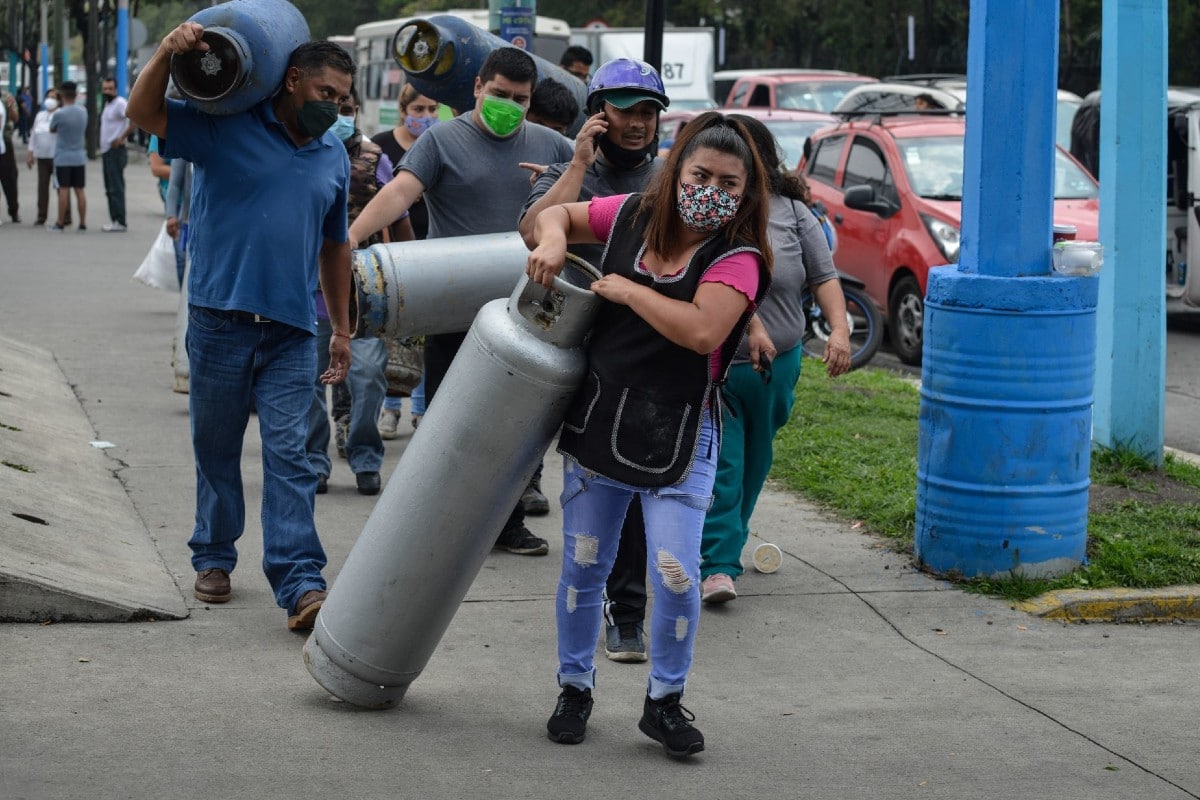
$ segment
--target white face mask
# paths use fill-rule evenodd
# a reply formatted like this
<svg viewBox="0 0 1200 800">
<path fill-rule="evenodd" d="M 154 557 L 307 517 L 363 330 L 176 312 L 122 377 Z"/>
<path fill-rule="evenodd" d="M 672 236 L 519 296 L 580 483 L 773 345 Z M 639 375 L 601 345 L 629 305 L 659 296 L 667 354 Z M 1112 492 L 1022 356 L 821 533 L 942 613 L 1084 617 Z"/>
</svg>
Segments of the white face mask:
<svg viewBox="0 0 1200 800">
<path fill-rule="evenodd" d="M 52 112 L 56 110 L 58 106 L 58 101 L 53 98 L 47 98 L 44 102 L 44 107 L 46 111 Z"/>
</svg>

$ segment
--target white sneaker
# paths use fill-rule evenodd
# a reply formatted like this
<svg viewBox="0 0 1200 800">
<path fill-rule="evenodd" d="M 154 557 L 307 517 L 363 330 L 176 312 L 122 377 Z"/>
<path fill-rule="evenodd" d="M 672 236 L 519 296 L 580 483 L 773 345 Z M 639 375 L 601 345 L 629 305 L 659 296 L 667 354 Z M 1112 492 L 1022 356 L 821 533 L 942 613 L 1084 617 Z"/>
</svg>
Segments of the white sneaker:
<svg viewBox="0 0 1200 800">
<path fill-rule="evenodd" d="M 127 231 L 127 227 L 119 222 L 112 222 L 102 226 L 102 230 L 106 232 L 123 232 Z"/>
<path fill-rule="evenodd" d="M 382 409 L 382 412 L 378 424 L 379 433 L 383 439 L 388 440 L 395 439 L 398 435 L 398 426 L 401 416 L 400 410 Z"/>
</svg>

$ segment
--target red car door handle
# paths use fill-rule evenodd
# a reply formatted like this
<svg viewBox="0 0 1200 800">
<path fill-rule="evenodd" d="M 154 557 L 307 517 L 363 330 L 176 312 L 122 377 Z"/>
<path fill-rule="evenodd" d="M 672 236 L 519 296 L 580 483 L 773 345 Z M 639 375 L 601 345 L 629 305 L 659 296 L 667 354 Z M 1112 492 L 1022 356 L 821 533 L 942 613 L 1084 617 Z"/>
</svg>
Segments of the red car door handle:
<svg viewBox="0 0 1200 800">
<path fill-rule="evenodd" d="M 835 223 L 840 224 L 838 225 L 842 224 L 843 220 L 843 216 L 840 214 L 836 214 L 835 213 L 834 218 Z"/>
</svg>

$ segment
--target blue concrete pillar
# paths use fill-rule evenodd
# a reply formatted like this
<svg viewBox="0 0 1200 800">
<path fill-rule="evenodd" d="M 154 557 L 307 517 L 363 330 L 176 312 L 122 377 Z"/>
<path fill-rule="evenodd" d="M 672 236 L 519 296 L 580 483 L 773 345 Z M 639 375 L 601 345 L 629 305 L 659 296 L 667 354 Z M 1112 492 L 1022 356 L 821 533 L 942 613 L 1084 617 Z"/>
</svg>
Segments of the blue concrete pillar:
<svg viewBox="0 0 1200 800">
<path fill-rule="evenodd" d="M 1100 276 L 1094 441 L 1108 448 L 1128 447 L 1158 465 L 1162 463 L 1165 417 L 1165 168 L 1167 41 L 1166 0 L 1105 0 L 1103 7 L 1103 43 L 1100 150 L 1100 236 L 1105 248 L 1105 266 Z"/>
<path fill-rule="evenodd" d="M 128 97 L 128 76 L 127 72 L 129 43 L 129 19 L 128 0 L 117 0 L 117 7 L 115 53 L 115 79 L 117 94 L 122 97 Z"/>
<path fill-rule="evenodd" d="M 915 552 L 917 561 L 931 570 L 968 576 L 1049 575 L 1069 571 L 1081 563 L 1085 551 L 1092 391 L 1094 377 L 1096 277 L 1061 277 L 1050 273 L 1054 176 L 1054 130 L 1059 21 L 1058 3 L 1045 0 L 971 0 L 968 51 L 968 83 L 960 264 L 931 270 L 927 288 L 919 435 Z"/>
</svg>

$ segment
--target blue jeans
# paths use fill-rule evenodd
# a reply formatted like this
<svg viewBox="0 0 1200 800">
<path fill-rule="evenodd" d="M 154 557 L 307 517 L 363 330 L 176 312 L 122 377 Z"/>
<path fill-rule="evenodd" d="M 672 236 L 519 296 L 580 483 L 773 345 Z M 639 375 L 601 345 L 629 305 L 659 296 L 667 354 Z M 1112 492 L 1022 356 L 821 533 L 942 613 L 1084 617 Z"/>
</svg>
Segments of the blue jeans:
<svg viewBox="0 0 1200 800">
<path fill-rule="evenodd" d="M 559 669 L 558 685 L 592 690 L 595 683 L 594 655 L 602 621 L 603 588 L 615 557 L 625 513 L 634 494 L 640 494 L 655 598 L 651 625 L 649 695 L 656 699 L 684 690 L 700 615 L 700 545 L 703 522 L 710 503 L 717 458 L 717 444 L 711 419 L 705 419 L 692 469 L 684 480 L 673 486 L 649 489 L 623 484 L 585 470 L 572 459 L 565 459 L 562 497 L 564 541 L 562 571 L 556 595 Z"/>
<path fill-rule="evenodd" d="M 351 396 L 350 425 L 345 448 L 349 466 L 354 474 L 380 471 L 385 448 L 376 423 L 386 394 L 386 366 L 388 354 L 385 342 L 377 337 L 351 340 L 351 368 L 345 381 Z M 318 320 L 315 384 L 309 409 L 306 449 L 315 474 L 328 476 L 332 472 L 328 453 L 330 430 L 326 401 L 326 385 L 319 382 L 319 377 L 329 366 L 329 346 L 332 330 L 329 320 Z"/>
<path fill-rule="evenodd" d="M 424 375 L 421 379 L 411 394 L 411 403 L 412 415 L 420 417 L 425 413 L 425 386 Z M 402 397 L 387 397 L 384 402 L 384 409 L 400 412 L 402 409 Z"/>
<path fill-rule="evenodd" d="M 327 587 L 321 572 L 327 561 L 313 521 L 316 478 L 304 450 L 307 417 L 316 358 L 311 333 L 280 323 L 263 323 L 237 318 L 231 313 L 189 304 L 189 325 L 186 340 L 190 368 L 189 403 L 197 482 L 196 523 L 189 545 L 196 572 L 215 567 L 232 572 L 237 562 L 236 542 L 244 530 L 245 510 L 241 472 L 243 438 L 248 423 L 252 398 L 258 413 L 263 457 L 262 525 L 264 545 L 263 568 L 279 606 L 290 610 L 306 591 Z"/>
</svg>

